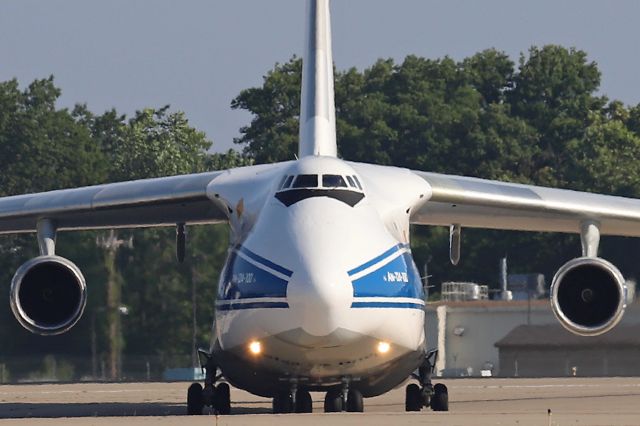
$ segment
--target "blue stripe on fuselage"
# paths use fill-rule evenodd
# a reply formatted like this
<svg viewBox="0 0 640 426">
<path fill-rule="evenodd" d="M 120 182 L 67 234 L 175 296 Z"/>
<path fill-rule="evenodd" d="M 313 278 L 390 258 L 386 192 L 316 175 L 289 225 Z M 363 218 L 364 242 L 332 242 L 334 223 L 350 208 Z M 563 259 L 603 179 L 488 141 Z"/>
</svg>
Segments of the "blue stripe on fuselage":
<svg viewBox="0 0 640 426">
<path fill-rule="evenodd" d="M 253 260 L 267 267 L 284 275 L 288 277 L 292 276 L 293 272 L 281 266 L 276 264 L 244 247 L 240 245 L 237 250 Z"/>
<path fill-rule="evenodd" d="M 424 305 L 418 303 L 400 302 L 390 302 L 378 301 L 360 302 L 354 301 L 351 306 L 351 308 L 390 308 L 411 309 L 424 310 Z"/>
<path fill-rule="evenodd" d="M 218 293 L 218 300 L 230 300 L 267 297 L 271 298 L 278 297 L 286 297 L 288 281 L 279 277 L 264 269 L 244 259 L 235 252 L 232 252 L 227 262 L 220 285 Z"/>
<path fill-rule="evenodd" d="M 238 301 L 238 303 L 218 304 L 217 309 L 221 311 L 227 311 L 247 309 L 289 308 L 288 302 L 260 301 L 241 303 L 243 299 L 278 298 L 286 298 L 288 280 L 281 276 L 291 277 L 293 272 L 268 260 L 245 248 L 241 247 L 232 252 L 226 265 L 218 295 L 220 301 Z M 363 276 L 352 281 L 354 298 L 351 308 L 377 308 L 424 309 L 424 304 L 407 301 L 385 301 L 384 298 L 408 298 L 420 300 L 424 298 L 421 278 L 409 251 L 399 255 L 398 251 L 409 247 L 404 244 L 398 244 L 375 258 L 348 272 L 352 276 L 396 255 L 394 259 Z M 380 298 L 380 300 L 358 301 L 359 297 Z M 238 255 L 238 251 L 248 258 L 251 262 Z M 276 270 L 281 275 L 275 275 Z"/>
<path fill-rule="evenodd" d="M 409 252 L 405 252 L 389 262 L 372 271 L 367 274 L 352 281 L 354 297 L 396 297 L 413 298 L 423 300 L 424 296 L 421 277 Z M 407 246 L 399 245 L 363 265 L 367 265 L 372 266 L 391 256 L 399 250 Z M 356 269 L 361 271 L 365 269 L 362 266 Z"/>
<path fill-rule="evenodd" d="M 284 309 L 289 308 L 288 302 L 263 302 L 255 301 L 257 302 L 221 304 L 217 305 L 217 311 L 230 311 L 256 309 Z M 354 301 L 351 306 L 351 308 L 373 308 L 377 309 L 381 308 L 404 309 L 424 310 L 424 305 L 418 303 L 402 302 L 394 302 L 376 301 L 360 302 Z"/>
<path fill-rule="evenodd" d="M 391 248 L 380 255 L 361 265 L 347 272 L 349 276 L 351 276 L 356 274 L 372 266 L 388 257 L 392 255 L 398 251 L 403 248 L 409 248 L 408 244 L 397 244 Z"/>
<path fill-rule="evenodd" d="M 288 302 L 251 302 L 249 303 L 241 303 L 221 304 L 217 306 L 217 310 L 222 311 L 242 310 L 253 309 L 272 309 L 276 308 L 278 309 L 289 308 Z"/>
</svg>

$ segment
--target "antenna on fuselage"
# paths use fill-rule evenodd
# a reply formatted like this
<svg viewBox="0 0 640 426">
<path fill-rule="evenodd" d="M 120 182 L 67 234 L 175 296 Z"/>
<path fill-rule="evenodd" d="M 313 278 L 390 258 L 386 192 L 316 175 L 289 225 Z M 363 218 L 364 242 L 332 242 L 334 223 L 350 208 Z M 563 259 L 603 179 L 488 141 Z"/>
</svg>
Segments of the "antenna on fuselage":
<svg viewBox="0 0 640 426">
<path fill-rule="evenodd" d="M 300 125 L 299 134 L 299 158 L 312 155 L 337 157 L 333 68 L 330 13 L 330 0 L 307 0 L 307 20 L 306 39 L 303 58 Z"/>
</svg>

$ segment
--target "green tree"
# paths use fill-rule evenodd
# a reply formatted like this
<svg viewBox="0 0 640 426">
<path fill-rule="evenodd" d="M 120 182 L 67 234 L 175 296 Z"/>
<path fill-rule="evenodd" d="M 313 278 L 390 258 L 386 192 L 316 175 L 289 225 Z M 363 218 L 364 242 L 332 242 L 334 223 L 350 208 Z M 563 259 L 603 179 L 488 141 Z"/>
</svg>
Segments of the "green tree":
<svg viewBox="0 0 640 426">
<path fill-rule="evenodd" d="M 493 49 L 487 49 L 463 60 L 461 65 L 472 87 L 479 92 L 483 99 L 485 105 L 496 103 L 502 103 L 508 90 L 512 88 L 515 71 L 513 62 L 506 53 Z"/>
<path fill-rule="evenodd" d="M 302 65 L 300 60 L 295 57 L 286 64 L 276 64 L 275 69 L 267 74 L 264 78 L 262 87 L 243 90 L 231 103 L 232 109 L 244 109 L 250 111 L 254 116 L 250 125 L 240 128 L 242 136 L 233 140 L 236 144 L 246 144 L 243 153 L 259 164 L 293 159 L 297 151 L 299 110 L 300 104 L 300 89 Z"/>
<path fill-rule="evenodd" d="M 588 62 L 587 53 L 573 48 L 569 49 L 554 45 L 548 45 L 541 48 L 535 47 L 530 48 L 528 59 L 521 55 L 519 72 L 514 76 L 513 90 L 509 92 L 508 97 L 513 113 L 530 123 L 536 130 L 539 136 L 534 158 L 535 168 L 534 181 L 543 185 L 581 189 L 570 177 L 574 172 L 576 151 L 571 148 L 583 137 L 592 117 L 602 109 L 606 103 L 606 98 L 594 96 L 600 85 L 600 73 L 595 62 Z"/>
<path fill-rule="evenodd" d="M 21 92 L 16 79 L 0 83 L 0 161 L 3 166 L 3 172 L 0 176 L 0 195 L 8 195 L 98 183 L 104 180 L 106 171 L 103 157 L 93 141 L 86 127 L 77 123 L 68 109 L 56 109 L 56 103 L 60 95 L 60 90 L 54 85 L 53 76 L 46 79 L 36 80 Z"/>
</svg>

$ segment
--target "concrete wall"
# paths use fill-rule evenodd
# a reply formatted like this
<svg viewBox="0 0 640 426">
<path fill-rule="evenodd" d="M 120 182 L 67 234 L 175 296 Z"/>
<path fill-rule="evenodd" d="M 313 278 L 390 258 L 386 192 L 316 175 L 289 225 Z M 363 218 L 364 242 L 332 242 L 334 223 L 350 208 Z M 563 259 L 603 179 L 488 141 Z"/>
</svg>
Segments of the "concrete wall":
<svg viewBox="0 0 640 426">
<path fill-rule="evenodd" d="M 529 303 L 523 301 L 504 302 L 500 301 L 457 302 L 429 304 L 426 313 L 426 331 L 428 348 L 438 347 L 439 355 L 436 367 L 437 374 L 447 373 L 455 369 L 468 369 L 472 376 L 480 376 L 482 370 L 487 362 L 493 365 L 492 375 L 501 375 L 499 353 L 494 344 L 505 336 L 514 328 L 522 324 L 536 325 L 555 324 L 557 321 L 551 310 L 549 302 L 544 299 Z M 629 306 L 622 321 L 626 323 L 640 323 L 640 307 L 637 303 Z"/>
</svg>

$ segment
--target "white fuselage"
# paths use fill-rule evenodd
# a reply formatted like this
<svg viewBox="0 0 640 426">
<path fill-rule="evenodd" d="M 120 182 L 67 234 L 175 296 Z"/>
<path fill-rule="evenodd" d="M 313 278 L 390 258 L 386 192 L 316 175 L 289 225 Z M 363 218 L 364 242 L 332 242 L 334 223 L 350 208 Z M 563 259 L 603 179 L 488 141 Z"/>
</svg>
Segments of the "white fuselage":
<svg viewBox="0 0 640 426">
<path fill-rule="evenodd" d="M 242 210 L 231 223 L 236 229 L 234 242 L 219 284 L 215 330 L 215 351 L 233 355 L 226 368 L 222 355 L 221 368 L 230 380 L 253 369 L 267 371 L 272 378 L 299 378 L 314 386 L 330 385 L 346 377 L 376 376 L 399 360 L 424 352 L 424 301 L 421 280 L 411 256 L 407 240 L 408 220 L 377 210 L 374 178 L 357 173 L 353 167 L 338 159 L 311 157 L 283 166 L 281 173 L 267 179 L 271 188 L 265 200 L 255 200 L 253 206 L 245 205 L 242 197 L 233 204 Z M 317 186 L 293 187 L 299 175 L 317 177 Z M 323 187 L 323 175 L 342 178 L 346 187 Z M 400 365 L 404 379 L 418 365 Z M 260 342 L 260 353 L 252 353 L 250 344 Z M 290 187 L 282 189 L 282 181 L 291 176 Z M 250 226 L 242 223 L 242 215 L 252 222 Z M 396 215 L 408 215 L 400 209 Z M 260 208 L 257 213 L 248 210 Z"/>
</svg>

